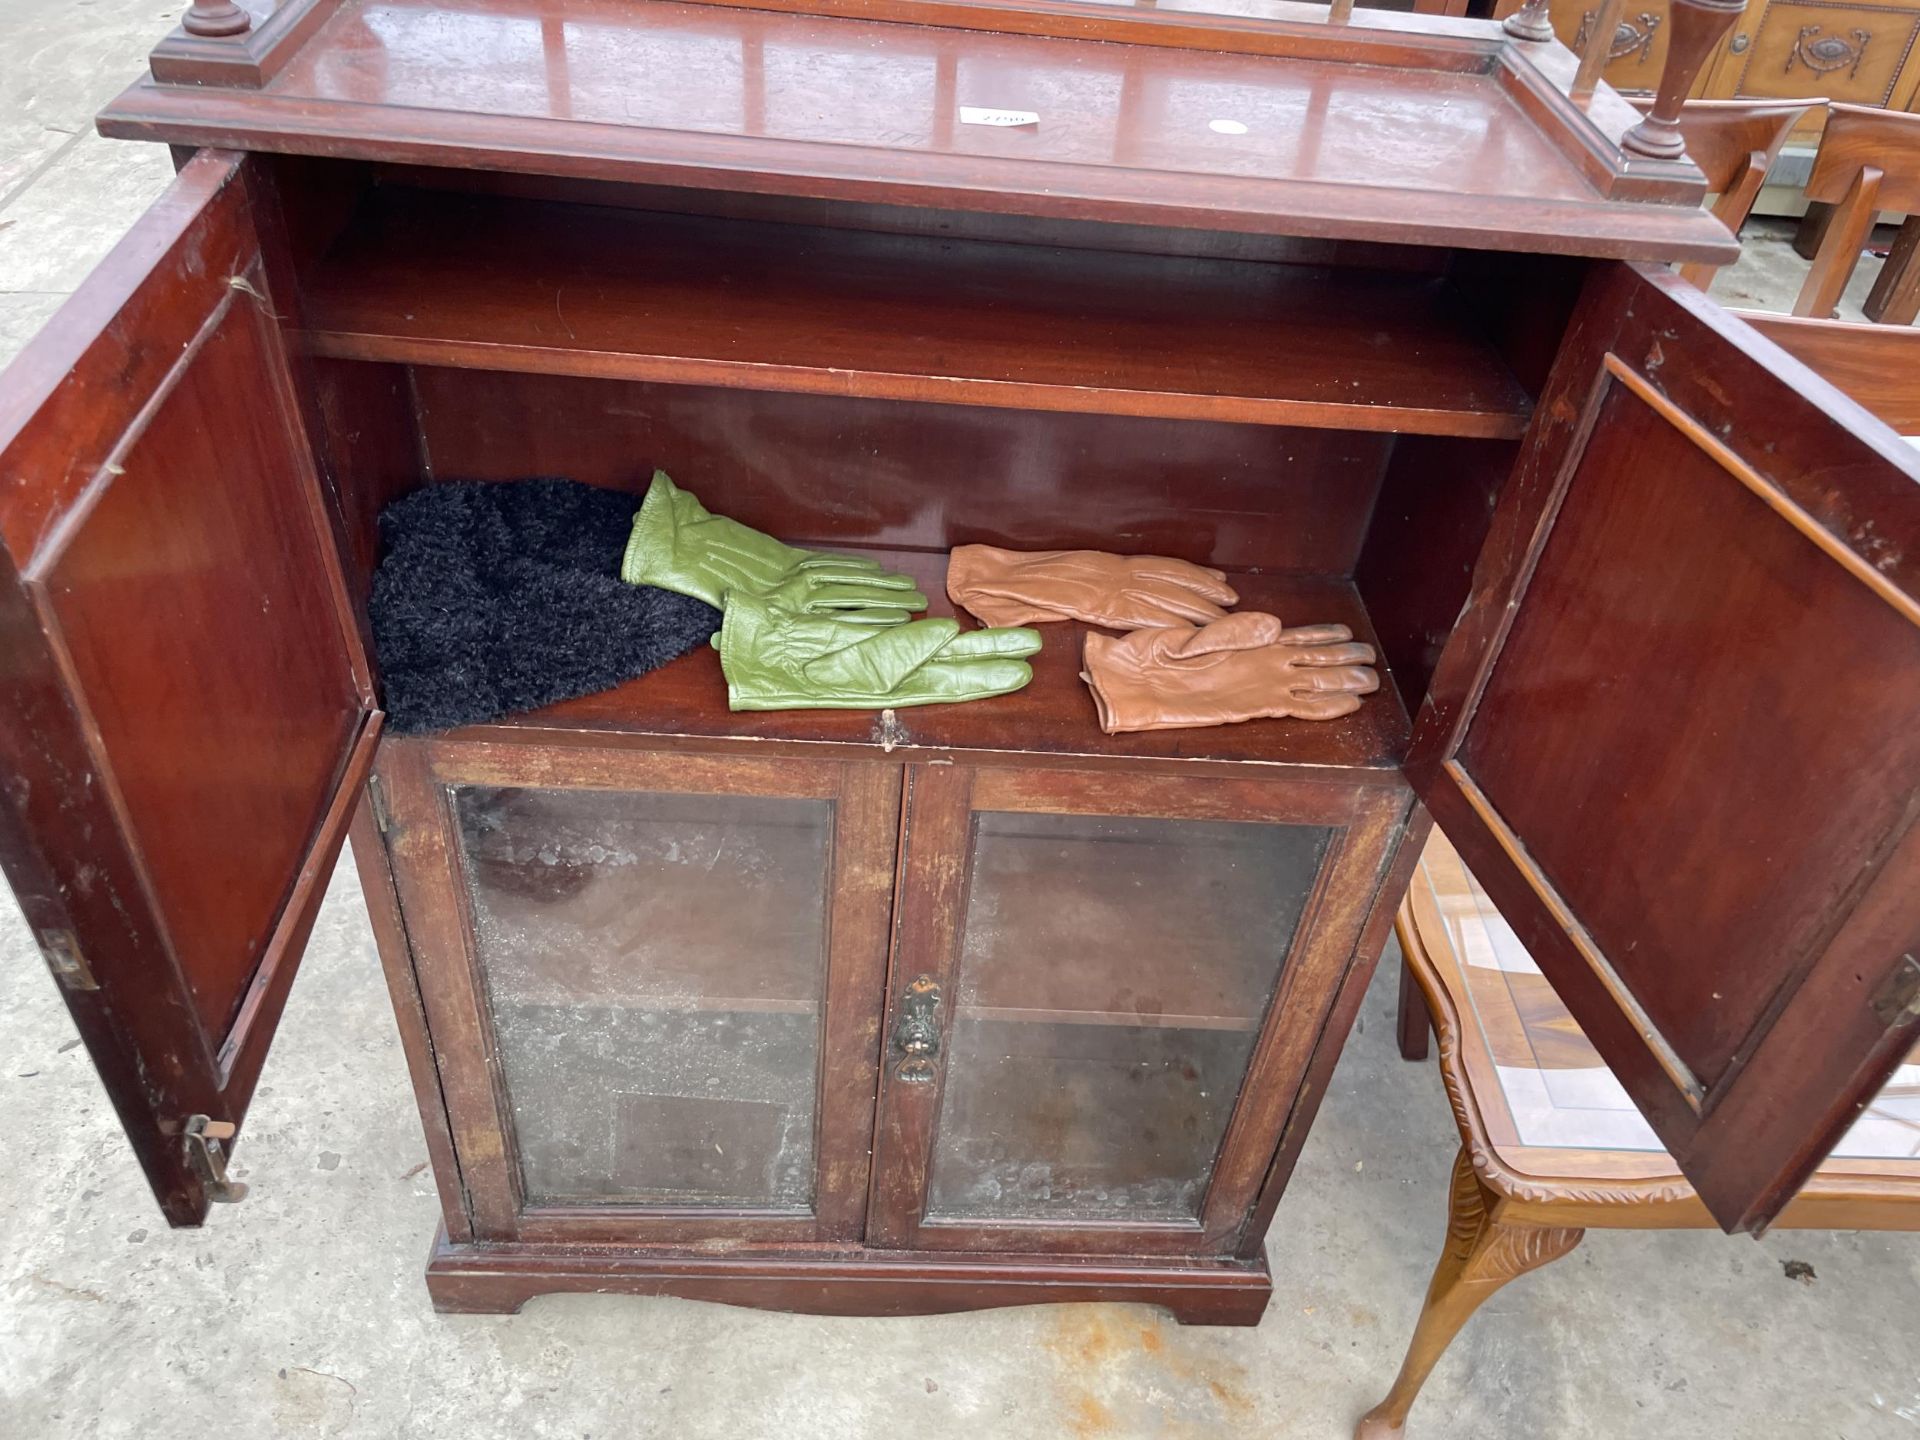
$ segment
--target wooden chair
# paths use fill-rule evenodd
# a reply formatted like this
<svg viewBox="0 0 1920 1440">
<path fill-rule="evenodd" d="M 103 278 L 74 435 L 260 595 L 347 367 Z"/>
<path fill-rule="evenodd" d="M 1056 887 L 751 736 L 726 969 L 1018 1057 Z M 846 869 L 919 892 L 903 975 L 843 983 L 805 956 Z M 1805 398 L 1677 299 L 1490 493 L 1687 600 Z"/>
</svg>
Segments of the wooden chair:
<svg viewBox="0 0 1920 1440">
<path fill-rule="evenodd" d="M 1462 1142 L 1453 1170 L 1447 1236 L 1400 1373 L 1386 1398 L 1358 1422 L 1356 1440 L 1400 1437 L 1420 1387 L 1453 1338 L 1484 1301 L 1510 1281 L 1572 1251 L 1588 1228 L 1661 1229 L 1714 1227 L 1706 1209 L 1443 836 L 1436 832 L 1428 844 L 1396 926 L 1408 971 L 1427 1000 L 1439 1041 L 1439 1066 Z M 1776 1223 L 1775 1228 L 1920 1230 L 1920 1048 Z"/>
<path fill-rule="evenodd" d="M 1683 106 L 1679 121 L 1689 156 L 1702 171 L 1715 198 L 1711 212 L 1737 236 L 1751 213 L 1771 166 L 1787 138 L 1808 109 L 1827 104 L 1823 99 L 1792 102 L 1756 102 L 1740 100 L 1690 100 Z M 1703 262 L 1679 267 L 1681 276 L 1702 289 L 1707 288 L 1718 267 Z M 1651 97 L 1628 97 L 1643 112 L 1651 106 Z"/>
<path fill-rule="evenodd" d="M 1920 437 L 1920 330 L 1889 325 L 1854 323 L 1741 310 L 1740 317 L 1903 435 Z"/>
<path fill-rule="evenodd" d="M 1812 266 L 1793 309 L 1793 315 L 1824 319 L 1832 317 L 1880 211 L 1920 212 L 1920 116 L 1849 105 L 1833 105 L 1805 190 L 1809 202 L 1835 206 L 1808 229 L 1818 239 Z M 1910 325 L 1920 312 L 1920 222 L 1908 220 L 1867 303 L 1868 315 L 1884 324 Z"/>
</svg>

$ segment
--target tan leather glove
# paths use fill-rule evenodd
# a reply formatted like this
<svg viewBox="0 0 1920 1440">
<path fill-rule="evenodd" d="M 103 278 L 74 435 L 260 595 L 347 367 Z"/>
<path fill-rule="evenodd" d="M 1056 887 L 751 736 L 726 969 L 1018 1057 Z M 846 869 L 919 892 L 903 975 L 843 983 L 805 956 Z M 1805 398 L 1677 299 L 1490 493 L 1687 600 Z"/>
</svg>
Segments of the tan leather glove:
<svg viewBox="0 0 1920 1440">
<path fill-rule="evenodd" d="M 1023 552 L 982 545 L 955 547 L 948 562 L 947 589 L 951 600 L 989 626 L 1019 626 L 1071 618 L 1118 630 L 1217 620 L 1238 597 L 1219 571 L 1168 557 L 1115 555 L 1091 550 Z"/>
<path fill-rule="evenodd" d="M 1287 629 L 1272 615 L 1249 612 L 1230 615 L 1205 626 L 1184 625 L 1135 631 L 1119 638 L 1090 634 L 1085 638 L 1083 677 L 1092 689 L 1103 732 L 1114 733 L 1209 726 L 1266 718 L 1334 719 L 1358 709 L 1363 696 L 1379 689 L 1373 648 L 1355 641 L 1345 625 L 1320 625 Z"/>
</svg>

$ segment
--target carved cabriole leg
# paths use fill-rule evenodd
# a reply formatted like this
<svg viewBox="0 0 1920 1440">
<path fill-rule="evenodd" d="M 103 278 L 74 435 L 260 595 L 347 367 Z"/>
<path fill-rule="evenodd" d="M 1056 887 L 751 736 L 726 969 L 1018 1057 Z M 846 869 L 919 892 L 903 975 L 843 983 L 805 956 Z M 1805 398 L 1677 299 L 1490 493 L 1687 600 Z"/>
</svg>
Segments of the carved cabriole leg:
<svg viewBox="0 0 1920 1440">
<path fill-rule="evenodd" d="M 1408 1414 L 1426 1378 L 1459 1330 L 1486 1299 L 1512 1279 L 1570 1253 L 1585 1232 L 1577 1228 L 1542 1228 L 1506 1224 L 1493 1218 L 1493 1195 L 1476 1175 L 1464 1145 L 1454 1162 L 1448 1232 L 1443 1254 L 1437 1265 L 1403 1365 L 1388 1395 L 1358 1422 L 1354 1440 L 1391 1440 L 1402 1435 Z"/>
</svg>

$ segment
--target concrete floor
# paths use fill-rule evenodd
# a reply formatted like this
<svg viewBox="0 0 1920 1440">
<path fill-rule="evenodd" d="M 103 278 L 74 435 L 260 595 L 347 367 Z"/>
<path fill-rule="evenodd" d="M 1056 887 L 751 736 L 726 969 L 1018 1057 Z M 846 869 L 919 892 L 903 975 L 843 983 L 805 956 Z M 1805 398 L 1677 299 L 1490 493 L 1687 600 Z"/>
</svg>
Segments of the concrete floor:
<svg viewBox="0 0 1920 1440">
<path fill-rule="evenodd" d="M 1278 1294 L 1258 1330 L 1185 1330 L 1146 1308 L 1081 1306 L 914 1320 L 828 1322 L 689 1303 L 578 1296 L 538 1300 L 517 1318 L 436 1318 L 418 1275 L 437 1212 L 400 1052 L 351 866 L 336 877 L 235 1166 L 254 1193 L 195 1233 L 165 1230 L 11 899 L 0 911 L 0 1121 L 16 1160 L 0 1172 L 0 1437 L 405 1436 L 836 1440 L 1116 1437 L 1342 1437 L 1394 1373 L 1443 1231 L 1446 1173 L 1456 1142 L 1434 1068 L 1401 1063 L 1392 1048 L 1390 958 L 1380 975 L 1269 1238 Z M 1430 1383 L 1413 1425 L 1423 1437 L 1820 1437 L 1920 1436 L 1920 1240 L 1873 1234 L 1784 1234 L 1756 1242 L 1710 1234 L 1595 1233 L 1568 1259 L 1503 1291 L 1468 1329 Z M 24 343 L 167 180 L 164 151 L 92 137 L 90 113 L 140 69 L 146 48 L 178 11 L 150 0 L 0 0 L 0 361 Z M 1716 291 L 1735 304 L 1785 308 L 1803 273 L 1779 225 L 1764 225 Z M 1785 1279 L 1788 1258 L 1812 1264 L 1813 1282 Z"/>
</svg>

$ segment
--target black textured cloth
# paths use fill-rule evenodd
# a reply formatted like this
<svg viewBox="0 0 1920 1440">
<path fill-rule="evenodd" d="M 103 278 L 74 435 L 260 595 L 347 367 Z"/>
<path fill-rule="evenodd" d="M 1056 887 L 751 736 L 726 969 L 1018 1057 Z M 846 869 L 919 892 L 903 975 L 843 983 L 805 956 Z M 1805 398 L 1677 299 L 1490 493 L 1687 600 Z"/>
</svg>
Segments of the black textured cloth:
<svg viewBox="0 0 1920 1440">
<path fill-rule="evenodd" d="M 383 552 L 373 583 L 369 613 L 391 730 L 414 733 L 483 722 L 608 688 L 643 674 L 707 642 L 720 625 L 720 611 L 696 599 L 620 580 L 620 565 L 639 497 L 564 479 L 543 478 L 504 482 L 456 482 L 425 486 L 388 505 L 378 519 Z"/>
</svg>

